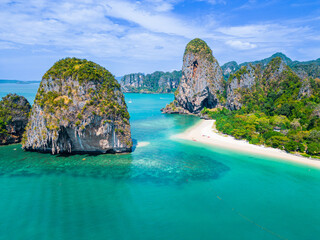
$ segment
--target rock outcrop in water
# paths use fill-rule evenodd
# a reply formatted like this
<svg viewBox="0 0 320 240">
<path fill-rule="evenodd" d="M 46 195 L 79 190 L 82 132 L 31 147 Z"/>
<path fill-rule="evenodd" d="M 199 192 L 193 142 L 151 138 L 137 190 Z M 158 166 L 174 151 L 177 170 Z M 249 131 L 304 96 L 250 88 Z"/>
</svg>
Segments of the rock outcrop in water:
<svg viewBox="0 0 320 240">
<path fill-rule="evenodd" d="M 157 71 L 147 75 L 140 73 L 135 73 L 126 75 L 121 78 L 120 82 L 121 88 L 123 92 L 144 93 L 169 93 L 173 92 L 177 89 L 181 76 L 181 71 L 165 72 Z"/>
<path fill-rule="evenodd" d="M 23 96 L 19 96 L 15 94 L 9 94 L 1 99 L 0 103 L 0 145 L 18 143 L 20 142 L 24 131 L 28 121 L 28 115 L 30 111 L 31 107 L 28 101 Z"/>
<path fill-rule="evenodd" d="M 219 96 L 224 90 L 224 81 L 221 69 L 217 61 L 213 56 L 211 50 L 203 40 L 196 38 L 188 43 L 186 47 L 183 59 L 182 76 L 179 86 L 175 93 L 175 98 L 174 102 L 166 106 L 162 111 L 164 113 L 185 113 L 198 114 L 204 107 L 213 108 L 220 105 Z"/>
<path fill-rule="evenodd" d="M 123 94 L 120 90 L 120 86 L 116 81 L 113 75 L 104 68 L 90 61 L 73 58 L 67 58 L 57 62 L 46 72 L 41 81 L 31 113 L 23 141 L 23 148 L 30 151 L 49 152 L 53 154 L 64 153 L 111 153 L 130 152 L 132 148 L 132 143 L 129 120 L 129 115 Z"/>
</svg>

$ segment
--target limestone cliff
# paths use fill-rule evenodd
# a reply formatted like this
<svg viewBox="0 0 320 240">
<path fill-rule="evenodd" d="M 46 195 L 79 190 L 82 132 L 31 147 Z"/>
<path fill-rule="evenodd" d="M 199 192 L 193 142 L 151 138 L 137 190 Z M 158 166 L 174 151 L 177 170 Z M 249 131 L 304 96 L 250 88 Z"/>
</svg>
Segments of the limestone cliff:
<svg viewBox="0 0 320 240">
<path fill-rule="evenodd" d="M 236 110 L 240 109 L 242 105 L 241 100 L 241 90 L 246 88 L 249 89 L 256 83 L 256 81 L 259 77 L 259 70 L 256 66 L 249 65 L 248 67 L 246 66 L 241 67 L 241 69 L 234 74 L 230 75 L 227 85 L 226 92 L 227 96 L 226 107 L 231 110 Z"/>
<path fill-rule="evenodd" d="M 28 121 L 28 115 L 30 111 L 31 107 L 29 103 L 23 96 L 19 96 L 15 94 L 9 94 L 1 99 L 3 100 L 0 102 L 0 145 L 16 143 L 20 142 L 24 131 Z"/>
<path fill-rule="evenodd" d="M 237 71 L 233 74 L 231 74 L 227 82 L 226 87 L 226 102 L 225 107 L 231 110 L 239 110 L 243 105 L 244 101 L 249 99 L 253 96 L 262 96 L 271 91 L 275 94 L 281 94 L 281 92 L 285 90 L 285 86 L 289 84 L 287 79 L 289 79 L 292 81 L 297 81 L 298 76 L 292 71 L 280 57 L 276 57 L 269 62 L 262 70 L 259 64 L 255 65 L 251 64 L 247 66 L 243 66 Z M 307 85 L 307 80 L 306 83 L 306 90 L 303 92 L 308 92 Z M 301 95 L 305 94 L 301 92 Z"/>
<path fill-rule="evenodd" d="M 23 148 L 30 151 L 51 152 L 52 154 L 65 153 L 108 153 L 129 152 L 132 148 L 132 143 L 129 120 L 129 116 L 123 95 L 118 84 L 111 73 L 104 68 L 90 61 L 73 58 L 67 58 L 57 62 L 45 73 L 40 84 L 30 116 L 23 142 Z"/>
<path fill-rule="evenodd" d="M 217 61 L 213 56 L 211 50 L 203 40 L 196 38 L 188 43 L 186 47 L 183 59 L 182 76 L 181 80 L 175 94 L 175 99 L 174 103 L 167 105 L 166 108 L 162 109 L 162 112 L 167 113 L 176 113 L 176 109 L 172 109 L 172 105 L 179 109 L 179 112 L 191 113 L 192 114 L 198 114 L 204 107 L 213 108 L 220 104 L 219 97 L 218 95 L 222 93 L 224 89 L 224 80 L 222 75 L 222 71 Z"/>
<path fill-rule="evenodd" d="M 181 76 L 181 71 L 165 72 L 157 71 L 147 75 L 140 73 L 129 74 L 122 77 L 120 81 L 121 88 L 123 92 L 146 93 L 169 93 L 173 92 L 177 89 Z"/>
<path fill-rule="evenodd" d="M 129 74 L 122 77 L 120 81 L 121 88 L 123 92 L 138 92 L 138 88 L 139 90 L 143 85 L 145 75 L 141 73 L 132 73 L 134 74 Z"/>
<path fill-rule="evenodd" d="M 222 72 L 223 70 L 223 75 L 226 81 L 227 79 L 228 81 L 230 74 L 233 74 L 234 73 L 240 68 L 236 61 L 230 61 L 232 62 L 225 63 L 225 64 L 221 66 Z"/>
</svg>

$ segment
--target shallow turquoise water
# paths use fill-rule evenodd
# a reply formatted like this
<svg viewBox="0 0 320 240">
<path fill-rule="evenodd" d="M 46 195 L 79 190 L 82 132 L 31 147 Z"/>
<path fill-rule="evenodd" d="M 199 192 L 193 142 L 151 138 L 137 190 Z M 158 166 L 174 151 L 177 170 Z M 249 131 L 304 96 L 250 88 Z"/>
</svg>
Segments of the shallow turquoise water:
<svg viewBox="0 0 320 240">
<path fill-rule="evenodd" d="M 159 109 L 172 100 L 173 95 L 126 94 L 129 110 L 131 115 L 132 135 L 135 141 L 151 143 L 146 146 L 136 148 L 133 153 L 121 155 L 101 155 L 97 156 L 77 155 L 66 157 L 37 153 L 23 152 L 18 145 L 0 147 L 0 187 L 1 191 L 0 210 L 0 239 L 102 239 L 258 239 L 317 239 L 320 235 L 320 170 L 309 168 L 271 159 L 205 146 L 195 142 L 170 140 L 170 136 L 183 131 L 198 121 L 196 117 L 160 114 Z"/>
</svg>

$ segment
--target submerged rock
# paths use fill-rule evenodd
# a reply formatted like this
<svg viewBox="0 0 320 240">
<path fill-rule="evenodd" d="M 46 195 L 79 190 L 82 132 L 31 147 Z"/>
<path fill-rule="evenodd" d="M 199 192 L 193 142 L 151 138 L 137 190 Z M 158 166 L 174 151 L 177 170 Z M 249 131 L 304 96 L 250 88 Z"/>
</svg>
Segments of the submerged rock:
<svg viewBox="0 0 320 240">
<path fill-rule="evenodd" d="M 120 90 L 120 86 L 117 82 L 112 74 L 104 68 L 90 61 L 73 58 L 66 58 L 55 63 L 46 73 L 43 77 L 39 87 L 29 120 L 27 128 L 23 141 L 23 148 L 30 151 L 51 152 L 52 154 L 63 153 L 110 153 L 130 152 L 132 148 L 132 143 L 129 120 L 129 115 L 123 94 Z"/>
<path fill-rule="evenodd" d="M 221 69 L 217 61 L 213 56 L 211 50 L 203 40 L 196 38 L 188 43 L 186 47 L 183 59 L 182 76 L 181 80 L 175 94 L 175 102 L 166 106 L 162 112 L 167 113 L 176 112 L 171 107 L 180 108 L 179 112 L 183 111 L 186 113 L 198 114 L 204 107 L 213 108 L 220 104 L 218 95 L 222 93 L 224 89 L 224 81 Z"/>
<path fill-rule="evenodd" d="M 25 97 L 14 94 L 9 94 L 1 99 L 0 103 L 0 145 L 19 143 L 25 130 L 28 120 L 28 115 L 30 111 L 31 107 L 29 103 Z"/>
</svg>

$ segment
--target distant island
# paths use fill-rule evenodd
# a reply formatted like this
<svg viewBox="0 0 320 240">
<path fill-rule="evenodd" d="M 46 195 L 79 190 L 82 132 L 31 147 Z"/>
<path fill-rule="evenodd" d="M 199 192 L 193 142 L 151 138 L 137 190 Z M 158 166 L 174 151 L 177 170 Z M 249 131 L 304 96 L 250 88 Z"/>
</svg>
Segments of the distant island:
<svg viewBox="0 0 320 240">
<path fill-rule="evenodd" d="M 120 86 L 111 73 L 103 67 L 86 59 L 66 58 L 58 61 L 45 73 L 40 84 L 32 109 L 29 115 L 28 123 L 22 141 L 22 148 L 29 151 L 48 152 L 55 154 L 90 153 L 119 153 L 132 151 L 132 144 L 129 115 L 123 94 L 120 89 Z"/>
<path fill-rule="evenodd" d="M 320 95 L 319 60 L 307 62 L 293 62 L 283 54 L 277 53 L 273 57 L 260 61 L 238 65 L 234 62 L 226 64 L 221 68 L 208 45 L 202 39 L 194 39 L 187 44 L 183 58 L 182 77 L 176 92 L 174 101 L 162 109 L 162 113 L 179 114 L 188 114 L 197 115 L 203 118 L 216 120 L 216 129 L 223 133 L 234 136 L 237 140 L 243 139 L 253 144 L 271 147 L 308 157 L 320 157 Z M 226 74 L 229 75 L 226 81 Z"/>
<path fill-rule="evenodd" d="M 120 81 L 121 88 L 123 92 L 128 93 L 173 93 L 177 89 L 182 73 L 181 71 L 177 71 L 167 72 L 156 71 L 156 72 L 150 74 L 136 73 L 128 74 L 122 77 Z"/>
<path fill-rule="evenodd" d="M 40 81 L 28 81 L 14 80 L 10 80 L 0 79 L 0 84 L 29 84 L 40 83 Z"/>
</svg>

